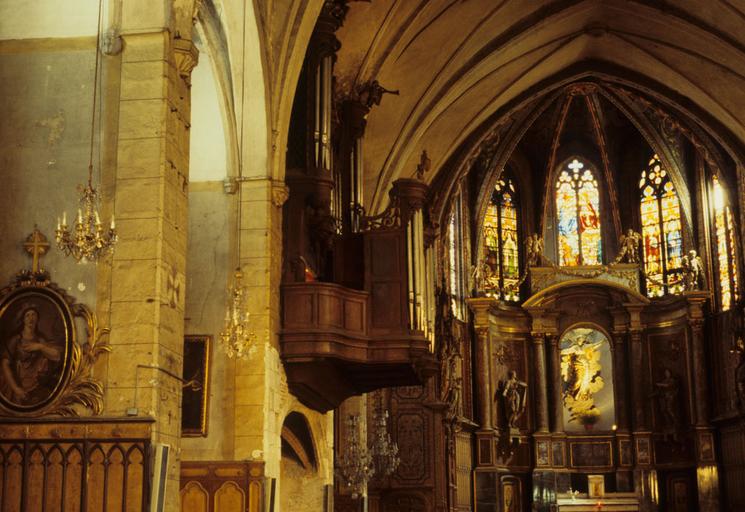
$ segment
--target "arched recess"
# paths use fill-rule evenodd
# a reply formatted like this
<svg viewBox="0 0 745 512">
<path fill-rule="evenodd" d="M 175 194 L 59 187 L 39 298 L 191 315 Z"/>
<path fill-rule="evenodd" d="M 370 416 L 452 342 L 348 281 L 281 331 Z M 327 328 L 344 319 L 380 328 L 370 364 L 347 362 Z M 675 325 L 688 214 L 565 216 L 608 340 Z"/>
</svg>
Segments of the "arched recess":
<svg viewBox="0 0 745 512">
<path fill-rule="evenodd" d="M 307 418 L 299 412 L 293 411 L 286 416 L 282 426 L 281 435 L 281 450 L 279 492 L 280 510 L 323 510 L 325 498 L 325 483 L 320 473 L 320 463 L 315 439 Z"/>
</svg>

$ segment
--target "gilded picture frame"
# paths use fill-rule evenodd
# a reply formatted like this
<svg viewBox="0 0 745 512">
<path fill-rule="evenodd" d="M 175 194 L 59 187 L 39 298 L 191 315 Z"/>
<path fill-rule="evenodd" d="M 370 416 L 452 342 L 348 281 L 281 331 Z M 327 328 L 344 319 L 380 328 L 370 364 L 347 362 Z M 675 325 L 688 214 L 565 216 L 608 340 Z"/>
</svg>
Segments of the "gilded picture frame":
<svg viewBox="0 0 745 512">
<path fill-rule="evenodd" d="M 0 405 L 7 411 L 21 416 L 35 415 L 47 409 L 66 387 L 70 379 L 70 371 L 75 335 L 74 315 L 63 295 L 48 287 L 21 287 L 6 293 L 0 300 Z"/>
<path fill-rule="evenodd" d="M 184 340 L 184 351 L 182 404 L 181 429 L 181 437 L 206 437 L 208 424 L 209 394 L 209 374 L 211 341 L 211 335 L 185 335 Z"/>
</svg>

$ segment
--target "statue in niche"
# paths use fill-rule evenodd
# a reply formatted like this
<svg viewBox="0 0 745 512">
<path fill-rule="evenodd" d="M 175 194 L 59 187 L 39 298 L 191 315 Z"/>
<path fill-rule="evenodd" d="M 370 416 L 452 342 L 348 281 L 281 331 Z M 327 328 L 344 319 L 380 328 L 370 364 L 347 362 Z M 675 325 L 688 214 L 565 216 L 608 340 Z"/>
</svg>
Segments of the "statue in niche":
<svg viewBox="0 0 745 512">
<path fill-rule="evenodd" d="M 629 229 L 626 234 L 622 234 L 620 240 L 620 252 L 618 257 L 618 261 L 624 261 L 628 263 L 639 263 L 639 252 L 638 250 L 641 239 L 641 235 L 635 232 L 631 229 Z"/>
<path fill-rule="evenodd" d="M 737 406 L 740 411 L 745 411 L 745 340 L 741 336 L 736 339 L 735 346 L 730 350 L 737 358 L 737 364 L 735 368 L 735 386 Z"/>
<path fill-rule="evenodd" d="M 601 412 L 595 402 L 596 396 L 605 386 L 601 361 L 601 347 L 604 343 L 602 338 L 592 341 L 591 336 L 600 337 L 600 333 L 591 329 L 576 328 L 564 342 L 568 345 L 561 349 L 561 360 L 562 394 L 564 406 L 570 413 L 569 422 L 575 421 L 581 424 L 588 430 L 600 420 Z"/>
<path fill-rule="evenodd" d="M 666 368 L 664 371 L 664 378 L 660 381 L 654 384 L 657 390 L 652 396 L 657 397 L 664 424 L 667 431 L 673 432 L 673 438 L 677 441 L 677 431 L 680 423 L 679 404 L 679 391 L 680 387 L 677 377 L 675 377 L 670 369 Z"/>
<path fill-rule="evenodd" d="M 527 383 L 520 381 L 517 377 L 517 372 L 513 370 L 509 370 L 507 375 L 507 379 L 503 384 L 501 396 L 508 421 L 509 428 L 517 428 L 517 423 L 526 409 L 527 389 Z"/>
<path fill-rule="evenodd" d="M 704 266 L 702 261 L 695 250 L 690 250 L 688 255 L 682 257 L 683 279 L 684 288 L 686 291 L 701 290 L 705 289 L 705 281 Z"/>
<path fill-rule="evenodd" d="M 525 243 L 526 247 L 526 260 L 529 267 L 542 265 L 543 261 L 543 255 L 544 243 L 542 238 L 536 233 L 528 236 Z"/>
</svg>

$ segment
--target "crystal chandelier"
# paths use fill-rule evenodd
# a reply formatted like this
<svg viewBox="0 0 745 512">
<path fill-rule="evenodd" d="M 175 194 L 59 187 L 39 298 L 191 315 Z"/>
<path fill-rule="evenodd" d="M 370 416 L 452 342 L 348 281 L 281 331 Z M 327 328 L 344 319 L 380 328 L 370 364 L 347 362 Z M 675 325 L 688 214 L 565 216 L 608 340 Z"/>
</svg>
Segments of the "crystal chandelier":
<svg viewBox="0 0 745 512">
<path fill-rule="evenodd" d="M 246 287 L 242 283 L 243 273 L 238 268 L 234 275 L 235 280 L 228 288 L 229 305 L 226 311 L 224 327 L 220 335 L 223 349 L 228 357 L 243 359 L 250 357 L 256 349 L 256 335 L 249 329 L 248 295 Z"/>
<path fill-rule="evenodd" d="M 101 27 L 102 21 L 102 0 L 99 4 L 93 91 L 93 102 L 90 141 L 90 152 L 87 187 L 79 186 L 81 194 L 79 201 L 78 215 L 72 230 L 68 229 L 66 212 L 57 220 L 56 239 L 58 248 L 67 256 L 71 256 L 80 263 L 95 261 L 112 250 L 113 246 L 117 241 L 114 218 L 113 213 L 108 230 L 102 225 L 98 211 L 98 193 L 93 186 L 93 156 L 96 113 L 96 104 L 100 54 Z"/>
<path fill-rule="evenodd" d="M 366 494 L 367 484 L 375 472 L 372 457 L 365 444 L 360 443 L 359 428 L 359 416 L 350 414 L 346 423 L 347 429 L 344 451 L 337 458 L 336 473 L 343 483 L 351 492 L 351 496 L 355 499 Z"/>
<path fill-rule="evenodd" d="M 379 479 L 394 474 L 400 463 L 398 443 L 393 442 L 388 431 L 388 421 L 389 415 L 388 411 L 382 407 L 382 402 L 381 393 L 378 393 L 373 418 L 373 440 L 370 449 L 375 474 Z"/>
</svg>

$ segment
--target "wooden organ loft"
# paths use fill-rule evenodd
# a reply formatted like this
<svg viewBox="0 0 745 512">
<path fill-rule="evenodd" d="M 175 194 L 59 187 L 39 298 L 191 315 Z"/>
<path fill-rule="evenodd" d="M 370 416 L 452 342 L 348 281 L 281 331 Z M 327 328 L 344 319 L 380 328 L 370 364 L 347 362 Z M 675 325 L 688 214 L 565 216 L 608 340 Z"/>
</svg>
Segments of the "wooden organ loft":
<svg viewBox="0 0 745 512">
<path fill-rule="evenodd" d="M 333 118 L 332 93 L 334 51 L 340 46 L 334 32 L 342 22 L 347 5 L 327 2 L 320 16 L 305 59 L 293 109 L 286 178 L 291 193 L 284 207 L 284 248 L 282 356 L 291 391 L 308 406 L 323 412 L 334 408 L 349 396 L 393 385 L 414 385 L 425 381 L 436 370 L 433 353 L 434 297 L 430 272 L 433 266 L 430 234 L 427 230 L 423 209 L 428 187 L 419 179 L 398 179 L 391 190 L 388 208 L 377 216 L 365 216 L 361 194 L 361 140 L 364 133 L 365 117 L 382 88 L 371 85 L 364 98 L 351 99 L 336 107 L 342 126 Z"/>
<path fill-rule="evenodd" d="M 435 175 L 422 179 L 431 166 L 425 152 L 411 177 L 394 182 L 386 210 L 371 217 L 363 208 L 362 144 L 367 113 L 389 92 L 376 81 L 348 96 L 332 98 L 334 55 L 341 45 L 333 34 L 343 21 L 346 5 L 327 1 L 311 39 L 294 105 L 287 162 L 290 197 L 284 208 L 284 250 L 282 355 L 292 392 L 313 409 L 329 411 L 354 394 L 374 393 L 392 413 L 392 438 L 398 443 L 402 463 L 392 476 L 368 485 L 367 510 L 385 512 L 443 510 L 488 512 L 613 510 L 690 512 L 745 508 L 745 495 L 738 490 L 745 454 L 737 433 L 743 423 L 745 342 L 738 270 L 740 257 L 735 179 L 736 157 L 692 119 L 664 107 L 656 94 L 596 74 L 528 97 L 491 117 Z M 362 505 L 336 489 L 335 510 L 359 510 Z"/>
</svg>

